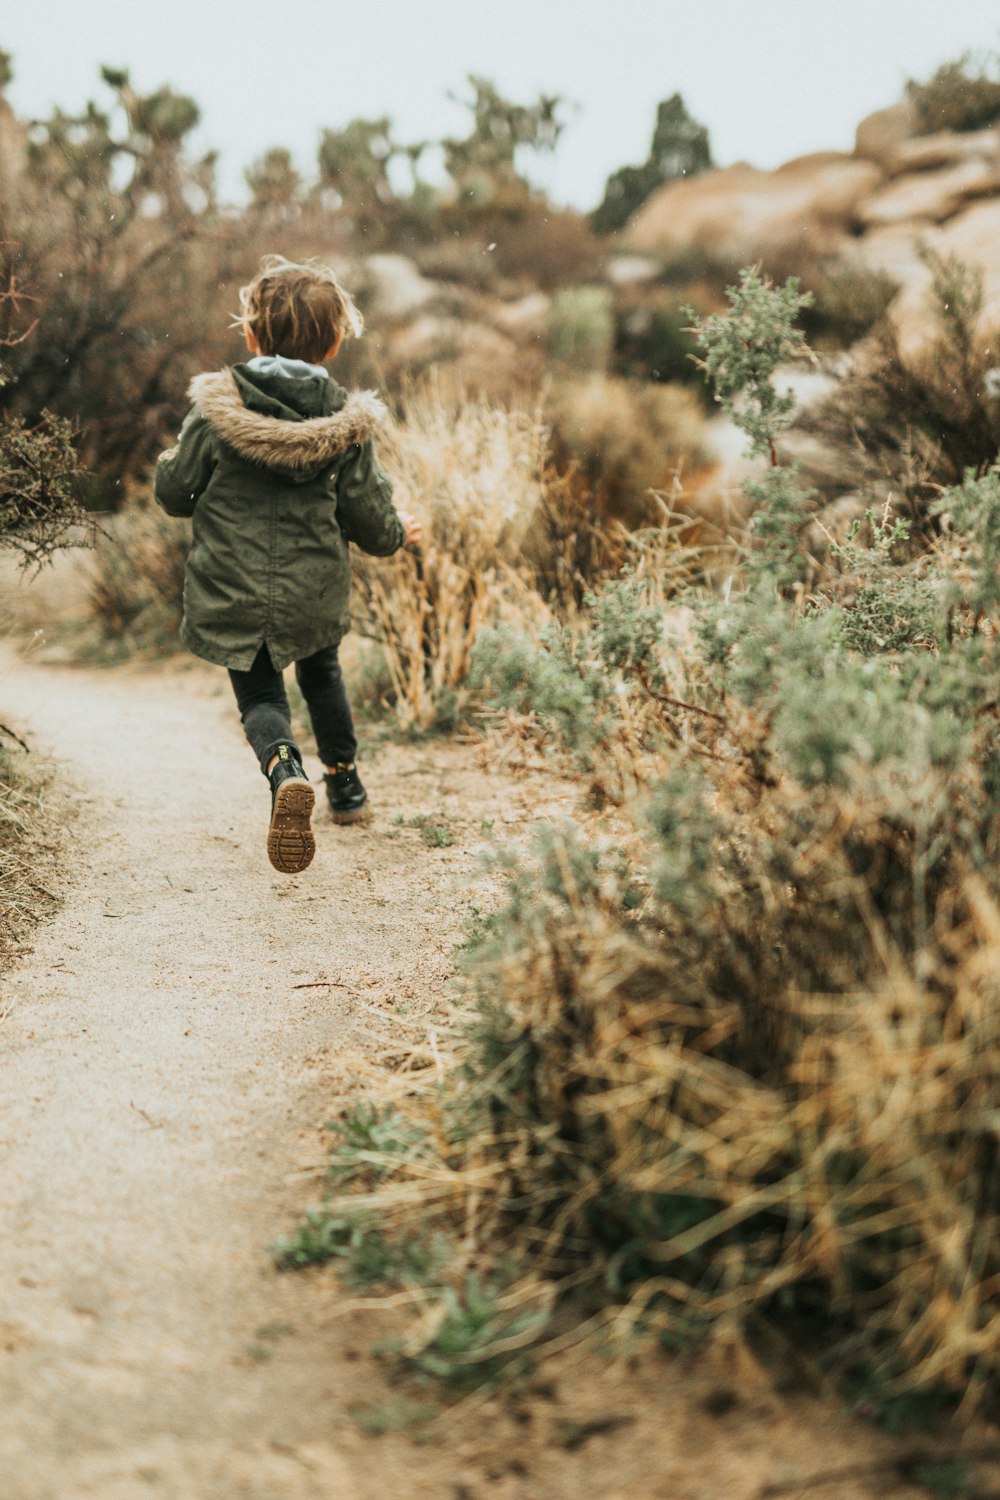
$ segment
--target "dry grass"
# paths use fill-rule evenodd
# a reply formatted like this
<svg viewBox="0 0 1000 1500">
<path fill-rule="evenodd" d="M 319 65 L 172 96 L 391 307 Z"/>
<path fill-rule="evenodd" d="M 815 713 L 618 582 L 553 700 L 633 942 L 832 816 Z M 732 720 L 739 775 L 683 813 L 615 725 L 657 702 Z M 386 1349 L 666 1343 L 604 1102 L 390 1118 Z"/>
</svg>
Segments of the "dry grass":
<svg viewBox="0 0 1000 1500">
<path fill-rule="evenodd" d="M 54 899 L 46 887 L 47 874 L 41 870 L 41 850 L 45 822 L 43 797 L 44 783 L 37 775 L 29 775 L 24 750 L 14 745 L 12 733 L 0 725 L 0 968 L 16 956 L 35 923 L 52 907 Z M 4 1011 L 0 1004 L 0 1021 Z"/>
<path fill-rule="evenodd" d="M 601 820 L 596 836 L 571 828 L 552 830 L 533 859 L 512 864 L 508 900 L 472 957 L 469 1004 L 373 1069 L 368 1095 L 384 1118 L 402 1120 L 411 1143 L 390 1158 L 374 1150 L 353 1165 L 377 1175 L 335 1197 L 328 1212 L 378 1223 L 380 1235 L 406 1245 L 446 1227 L 453 1241 L 445 1278 L 397 1294 L 415 1313 L 402 1353 L 420 1367 L 470 1277 L 496 1288 L 493 1338 L 455 1355 L 451 1375 L 487 1374 L 521 1351 L 582 1341 L 599 1328 L 614 1342 L 654 1333 L 671 1344 L 763 1319 L 784 1329 L 816 1383 L 862 1390 L 878 1404 L 941 1393 L 969 1417 L 995 1396 L 1000 1380 L 1000 1172 L 996 1147 L 1000 1073 L 1000 901 L 971 869 L 941 892 L 932 932 L 917 954 L 900 939 L 890 886 L 917 875 L 891 800 L 879 805 L 840 791 L 815 809 L 788 788 L 753 784 L 754 728 L 746 723 L 744 767 L 721 775 L 711 807 L 725 830 L 713 843 L 713 903 L 705 905 L 694 876 L 671 910 L 655 894 L 670 852 L 636 808 Z"/>
<path fill-rule="evenodd" d="M 673 492 L 682 455 L 695 453 L 703 423 L 694 398 L 681 388 L 652 391 L 637 405 L 623 383 L 601 380 L 561 388 L 562 411 L 574 413 L 574 442 L 585 429 L 587 448 L 572 459 L 556 439 L 557 468 L 551 431 L 541 408 L 502 406 L 457 392 L 436 380 L 410 390 L 400 420 L 387 431 L 381 445 L 398 507 L 415 511 L 425 523 L 420 554 L 401 552 L 388 562 L 355 556 L 357 629 L 382 643 L 396 716 L 404 727 L 424 729 L 452 721 L 463 698 L 475 641 L 483 627 L 505 622 L 537 629 L 551 617 L 573 614 L 587 590 L 628 563 L 633 549 L 626 524 L 606 517 L 602 485 L 613 470 L 616 495 L 631 485 L 633 524 L 641 518 L 660 538 L 646 549 L 647 568 L 655 552 L 668 577 L 693 565 L 694 553 L 672 521 L 661 494 L 634 488 L 655 475 Z M 655 409 L 660 425 L 649 434 L 642 419 Z"/>
<path fill-rule="evenodd" d="M 427 728 L 451 719 L 467 677 L 472 649 L 480 628 L 518 610 L 537 615 L 542 603 L 528 590 L 522 550 L 547 497 L 547 431 L 537 411 L 509 410 L 483 401 L 454 399 L 433 383 L 409 392 L 402 419 L 386 431 L 379 448 L 394 485 L 394 501 L 399 508 L 417 512 L 425 525 L 420 553 L 400 552 L 387 561 L 355 554 L 355 610 L 358 629 L 382 642 L 397 716 L 404 727 Z"/>
<path fill-rule="evenodd" d="M 124 655 L 175 646 L 181 617 L 184 571 L 190 544 L 190 526 L 165 516 L 150 500 L 140 498 L 103 523 L 90 566 L 87 605 L 87 619 L 97 638 L 85 640 L 84 649 L 102 654 Z"/>
<path fill-rule="evenodd" d="M 659 385 L 596 374 L 587 377 L 556 379 L 546 394 L 545 413 L 553 428 L 553 453 L 557 467 L 575 473 L 586 492 L 595 519 L 606 528 L 616 520 L 632 527 L 649 524 L 657 515 L 656 494 L 673 492 L 679 475 L 685 481 L 706 467 L 704 408 L 691 388 L 677 384 Z"/>
</svg>

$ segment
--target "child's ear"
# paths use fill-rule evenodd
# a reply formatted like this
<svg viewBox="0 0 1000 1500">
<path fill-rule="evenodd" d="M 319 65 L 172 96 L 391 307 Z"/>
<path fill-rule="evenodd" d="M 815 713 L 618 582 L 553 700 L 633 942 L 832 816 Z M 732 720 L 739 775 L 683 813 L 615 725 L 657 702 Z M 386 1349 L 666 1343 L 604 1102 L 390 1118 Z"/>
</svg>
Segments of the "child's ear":
<svg viewBox="0 0 1000 1500">
<path fill-rule="evenodd" d="M 249 352 L 253 355 L 259 354 L 260 350 L 259 341 L 250 326 L 246 322 L 243 326 L 244 337 Z"/>
<path fill-rule="evenodd" d="M 337 335 L 336 339 L 324 357 L 324 363 L 334 359 L 338 353 L 343 341 L 343 331 Z"/>
</svg>

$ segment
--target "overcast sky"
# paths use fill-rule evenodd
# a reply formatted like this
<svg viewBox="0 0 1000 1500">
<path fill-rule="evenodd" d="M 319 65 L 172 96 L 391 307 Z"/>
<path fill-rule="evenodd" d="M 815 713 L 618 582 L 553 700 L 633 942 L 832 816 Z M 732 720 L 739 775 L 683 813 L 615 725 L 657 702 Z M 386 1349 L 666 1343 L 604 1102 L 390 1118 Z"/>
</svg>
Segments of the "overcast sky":
<svg viewBox="0 0 1000 1500">
<path fill-rule="evenodd" d="M 310 176 L 320 128 L 340 126 L 355 116 L 390 114 L 403 141 L 461 133 L 466 115 L 446 97 L 473 71 L 492 78 L 505 94 L 525 103 L 541 92 L 560 93 L 576 105 L 553 161 L 539 178 L 557 200 L 588 209 L 598 201 L 609 172 L 646 156 L 657 102 L 680 89 L 692 113 L 709 127 L 716 160 L 771 166 L 810 150 L 851 148 L 858 119 L 898 97 L 908 76 L 922 78 L 965 49 L 1000 48 L 1000 9 L 990 0 L 350 0 L 39 0 L 0 0 L 0 47 L 13 55 L 16 77 L 8 95 L 19 115 L 42 115 L 58 104 L 71 112 L 102 93 L 97 71 L 101 62 L 130 67 L 135 85 L 145 91 L 166 83 L 195 97 L 203 113 L 196 145 L 221 150 L 220 182 L 224 198 L 242 194 L 242 167 L 269 145 L 287 145 Z"/>
</svg>

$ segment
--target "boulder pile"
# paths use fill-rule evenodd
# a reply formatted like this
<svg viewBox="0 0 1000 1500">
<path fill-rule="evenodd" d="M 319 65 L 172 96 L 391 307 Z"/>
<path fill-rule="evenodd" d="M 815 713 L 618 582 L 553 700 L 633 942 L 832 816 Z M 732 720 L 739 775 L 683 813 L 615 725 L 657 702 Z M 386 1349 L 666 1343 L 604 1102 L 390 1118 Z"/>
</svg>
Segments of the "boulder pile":
<svg viewBox="0 0 1000 1500">
<path fill-rule="evenodd" d="M 921 253 L 925 248 L 982 268 L 985 301 L 979 330 L 985 339 L 1000 326 L 1000 128 L 919 135 L 913 109 L 905 102 L 877 112 L 859 124 L 853 153 L 817 153 L 792 160 L 771 172 L 743 163 L 669 183 L 652 196 L 635 215 L 625 236 L 633 251 L 669 257 L 695 248 L 713 259 L 747 263 L 774 256 L 787 265 L 808 258 L 884 273 L 898 283 L 900 289 L 890 308 L 904 352 L 916 352 L 929 337 L 926 296 L 931 274 Z"/>
</svg>

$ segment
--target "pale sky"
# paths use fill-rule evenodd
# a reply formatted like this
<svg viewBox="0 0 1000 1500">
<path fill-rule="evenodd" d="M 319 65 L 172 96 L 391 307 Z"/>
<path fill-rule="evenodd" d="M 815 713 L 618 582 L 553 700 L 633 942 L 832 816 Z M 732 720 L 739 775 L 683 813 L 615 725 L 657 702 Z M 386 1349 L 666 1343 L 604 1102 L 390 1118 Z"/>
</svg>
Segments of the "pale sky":
<svg viewBox="0 0 1000 1500">
<path fill-rule="evenodd" d="M 467 115 L 447 98 L 472 71 L 490 77 L 507 96 L 526 103 L 542 92 L 562 94 L 576 105 L 556 153 L 538 178 L 556 200 L 586 209 L 598 202 L 610 171 L 646 157 L 658 101 L 680 90 L 693 114 L 709 127 L 715 157 L 722 165 L 742 158 L 765 167 L 813 150 L 852 148 L 854 127 L 863 115 L 898 98 L 908 76 L 923 78 L 964 50 L 1000 48 L 1000 11 L 991 0 L 350 0 L 40 0 L 0 0 L 0 47 L 14 55 L 15 78 L 8 97 L 21 116 L 43 115 L 58 104 L 72 113 L 90 97 L 107 99 L 97 73 L 101 62 L 129 68 L 140 91 L 166 83 L 196 98 L 203 114 L 195 145 L 221 151 L 220 186 L 225 199 L 242 195 L 242 167 L 270 145 L 288 146 L 306 176 L 311 176 L 321 127 L 339 127 L 355 116 L 390 115 L 402 141 L 460 133 Z"/>
</svg>

